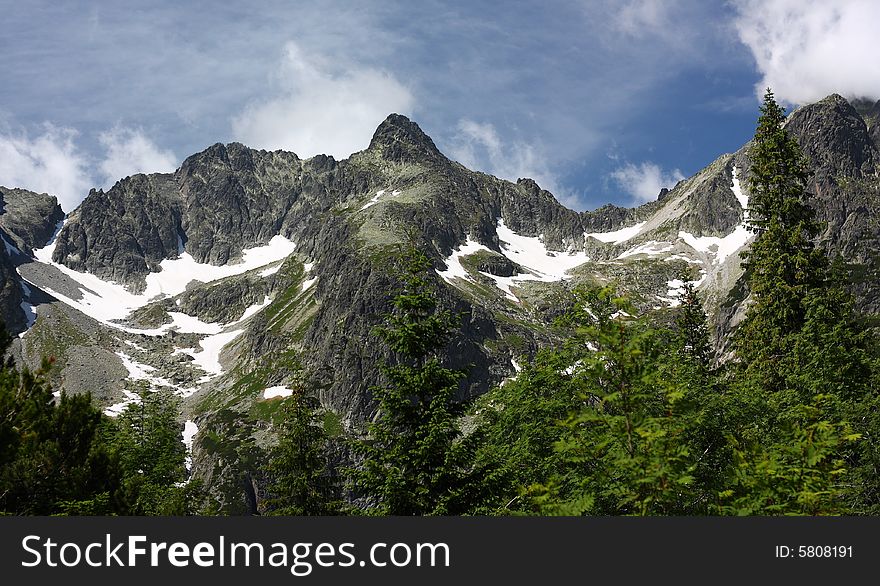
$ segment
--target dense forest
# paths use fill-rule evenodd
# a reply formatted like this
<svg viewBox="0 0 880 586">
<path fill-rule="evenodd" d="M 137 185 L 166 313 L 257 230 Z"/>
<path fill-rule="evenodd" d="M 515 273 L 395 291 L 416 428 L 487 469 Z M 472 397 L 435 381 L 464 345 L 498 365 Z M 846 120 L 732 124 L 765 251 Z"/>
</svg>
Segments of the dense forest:
<svg viewBox="0 0 880 586">
<path fill-rule="evenodd" d="M 876 339 L 866 320 L 855 312 L 841 259 L 829 259 L 813 244 L 821 229 L 808 202 L 809 167 L 798 146 L 784 129 L 785 113 L 768 90 L 751 150 L 749 224 L 756 237 L 745 257 L 745 277 L 750 293 L 746 317 L 735 332 L 733 356 L 719 362 L 712 349 L 705 314 L 693 285 L 685 285 L 673 320 L 640 314 L 611 287 L 575 290 L 575 307 L 556 324 L 567 335 L 563 344 L 541 350 L 515 377 L 469 404 L 455 400 L 459 384 L 469 373 L 448 369 L 437 357 L 463 318 L 438 307 L 431 260 L 417 249 L 402 251 L 398 258 L 400 289 L 375 340 L 389 346 L 395 359 L 381 366 L 386 384 L 371 390 L 378 412 L 361 437 L 330 438 L 321 424 L 315 390 L 305 383 L 283 402 L 276 446 L 264 456 L 268 493 L 263 503 L 266 514 L 297 515 L 868 515 L 880 512 L 880 418 L 877 413 L 878 352 Z M 176 401 L 171 393 L 147 393 L 117 418 L 104 416 L 87 395 L 54 397 L 41 372 L 20 371 L 8 362 L 0 374 L 0 509 L 7 514 L 79 514 L 160 515 L 212 514 L 212 508 L 197 481 L 188 481 Z"/>
</svg>

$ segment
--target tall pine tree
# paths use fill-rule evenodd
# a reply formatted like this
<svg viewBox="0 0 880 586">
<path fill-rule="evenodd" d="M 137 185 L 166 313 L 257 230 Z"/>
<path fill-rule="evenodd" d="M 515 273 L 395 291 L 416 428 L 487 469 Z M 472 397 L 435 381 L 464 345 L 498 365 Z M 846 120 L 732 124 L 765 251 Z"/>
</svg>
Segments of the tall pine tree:
<svg viewBox="0 0 880 586">
<path fill-rule="evenodd" d="M 283 400 L 279 425 L 279 444 L 273 449 L 267 471 L 271 479 L 269 488 L 270 496 L 267 503 L 267 512 L 271 515 L 335 515 L 341 511 L 340 491 L 335 478 L 329 469 L 327 451 L 327 436 L 321 423 L 316 416 L 318 401 L 300 389 Z"/>
<path fill-rule="evenodd" d="M 472 488 L 471 448 L 468 441 L 463 441 L 457 418 L 463 413 L 463 406 L 454 399 L 464 373 L 445 368 L 437 355 L 448 341 L 456 321 L 450 311 L 438 311 L 432 289 L 431 262 L 422 252 L 412 249 L 402 255 L 402 288 L 393 301 L 393 310 L 377 333 L 393 352 L 393 361 L 381 367 L 388 383 L 371 389 L 379 407 L 377 416 L 368 429 L 368 437 L 353 446 L 363 465 L 351 472 L 355 491 L 370 503 L 367 513 L 390 515 L 460 514 L 471 506 Z"/>
<path fill-rule="evenodd" d="M 782 383 L 782 370 L 776 366 L 792 350 L 792 335 L 800 331 L 806 318 L 805 300 L 811 291 L 825 286 L 828 259 L 815 247 L 812 240 L 821 229 L 807 200 L 807 184 L 811 174 L 798 143 L 784 130 L 785 111 L 775 100 L 769 88 L 765 95 L 753 143 L 749 154 L 752 162 L 747 182 L 749 193 L 749 228 L 757 234 L 744 262 L 753 301 L 748 310 L 747 318 L 739 329 L 736 349 L 739 359 L 749 365 L 754 374 L 762 374 L 767 389 L 778 389 Z"/>
<path fill-rule="evenodd" d="M 854 499 L 845 479 L 851 468 L 858 465 L 862 449 L 855 444 L 859 436 L 852 433 L 848 420 L 870 393 L 864 384 L 870 371 L 865 356 L 864 337 L 858 330 L 849 297 L 829 266 L 828 258 L 813 243 L 821 228 L 810 205 L 808 191 L 810 170 L 797 142 L 784 130 L 785 113 L 769 89 L 765 95 L 750 155 L 752 166 L 749 172 L 750 228 L 757 234 L 744 263 L 752 298 L 745 319 L 737 333 L 736 344 L 739 368 L 726 409 L 740 418 L 730 436 L 734 459 L 731 488 L 722 492 L 727 504 L 721 510 L 743 514 L 819 514 L 846 511 L 845 501 Z"/>
</svg>

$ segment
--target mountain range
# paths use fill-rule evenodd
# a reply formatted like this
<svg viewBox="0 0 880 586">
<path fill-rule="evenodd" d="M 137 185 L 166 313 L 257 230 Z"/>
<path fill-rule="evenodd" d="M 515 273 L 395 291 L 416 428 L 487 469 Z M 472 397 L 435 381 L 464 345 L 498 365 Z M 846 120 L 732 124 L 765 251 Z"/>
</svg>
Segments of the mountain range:
<svg viewBox="0 0 880 586">
<path fill-rule="evenodd" d="M 226 513 L 254 510 L 261 488 L 253 462 L 259 447 L 273 442 L 272 416 L 281 398 L 303 383 L 317 389 L 326 428 L 336 435 L 359 432 L 375 413 L 370 387 L 382 381 L 379 365 L 390 355 L 372 331 L 389 311 L 396 284 L 391 258 L 404 245 L 424 250 L 434 263 L 440 306 L 462 316 L 460 329 L 443 351 L 444 363 L 469 373 L 458 391 L 465 401 L 512 377 L 539 348 L 560 342 L 553 321 L 571 307 L 574 286 L 613 284 L 641 311 L 673 316 L 684 281 L 695 282 L 710 320 L 717 361 L 729 359 L 731 337 L 749 301 L 739 253 L 749 248 L 748 144 L 659 193 L 657 200 L 632 209 L 610 205 L 582 213 L 568 209 L 529 178 L 511 182 L 468 169 L 444 156 L 415 122 L 394 113 L 378 126 L 367 149 L 340 161 L 322 154 L 305 160 L 290 152 L 255 150 L 238 143 L 216 144 L 186 159 L 174 173 L 140 174 L 123 178 L 107 191 L 93 189 L 78 208 L 66 215 L 51 195 L 0 186 L 0 312 L 8 330 L 18 335 L 9 352 L 20 363 L 37 369 L 45 356 L 53 360 L 47 375 L 59 392 L 89 392 L 113 416 L 147 392 L 165 387 L 182 398 L 181 420 L 193 477 L 202 479 Z M 880 314 L 880 223 L 880 103 L 833 96 L 793 111 L 785 124 L 811 162 L 811 202 L 824 226 L 817 243 L 831 255 L 842 259 L 859 307 L 868 317 Z"/>
</svg>

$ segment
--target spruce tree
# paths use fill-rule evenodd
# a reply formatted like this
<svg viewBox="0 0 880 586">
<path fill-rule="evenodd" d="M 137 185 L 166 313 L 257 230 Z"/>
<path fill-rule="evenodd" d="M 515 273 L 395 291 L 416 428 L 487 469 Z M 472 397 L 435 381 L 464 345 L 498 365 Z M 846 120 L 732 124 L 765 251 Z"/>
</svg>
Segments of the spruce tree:
<svg viewBox="0 0 880 586">
<path fill-rule="evenodd" d="M 824 285 L 827 271 L 827 261 L 823 253 L 816 249 L 812 240 L 821 229 L 808 202 L 807 185 L 810 175 L 806 160 L 797 143 L 784 128 L 785 112 L 768 89 L 764 97 L 756 132 L 749 154 L 752 162 L 747 182 L 749 194 L 749 227 L 756 235 L 744 263 L 752 298 L 746 318 L 739 331 L 736 348 L 739 359 L 763 375 L 765 386 L 778 388 L 781 383 L 779 363 L 792 349 L 792 335 L 800 330 L 806 318 L 806 309 L 803 302 L 809 292 Z"/>
<path fill-rule="evenodd" d="M 372 514 L 405 515 L 458 514 L 471 507 L 472 486 L 471 448 L 468 441 L 463 441 L 457 419 L 465 409 L 454 398 L 464 373 L 443 367 L 438 354 L 450 337 L 456 321 L 451 312 L 438 310 L 432 285 L 432 264 L 425 254 L 412 248 L 401 256 L 401 289 L 393 300 L 393 312 L 387 316 L 385 324 L 377 329 L 377 334 L 391 348 L 393 359 L 381 369 L 388 383 L 371 389 L 379 408 L 375 419 L 368 427 L 368 436 L 354 445 L 354 450 L 362 465 L 351 471 L 355 492 L 370 504 L 365 512 Z"/>
<path fill-rule="evenodd" d="M 56 398 L 43 377 L 50 364 L 45 360 L 42 368 L 36 372 L 16 368 L 11 361 L 0 364 L 0 513 L 49 515 L 78 514 L 109 514 L 119 512 L 120 476 L 117 462 L 107 441 L 105 432 L 108 421 L 92 403 L 90 394 L 69 395 L 63 392 Z M 8 344 L 9 338 L 0 326 L 0 340 Z"/>
<path fill-rule="evenodd" d="M 678 335 L 678 346 L 680 353 L 696 367 L 702 370 L 707 370 L 711 367 L 712 355 L 707 317 L 693 283 L 685 280 L 679 299 L 679 310 L 676 320 Z"/>
<path fill-rule="evenodd" d="M 734 458 L 729 489 L 722 491 L 722 511 L 743 514 L 812 514 L 844 512 L 857 498 L 847 477 L 865 459 L 865 450 L 849 423 L 872 393 L 866 385 L 871 373 L 865 354 L 865 340 L 854 318 L 852 302 L 840 279 L 829 268 L 828 258 L 813 243 L 821 228 L 809 203 L 808 184 L 810 172 L 798 145 L 784 128 L 785 112 L 767 90 L 750 153 L 752 166 L 749 172 L 750 228 L 757 234 L 744 264 L 752 296 L 746 317 L 736 334 L 737 370 L 726 407 L 735 419 L 729 436 Z"/>
<path fill-rule="evenodd" d="M 169 391 L 163 389 L 141 393 L 141 403 L 129 405 L 116 421 L 113 437 L 115 450 L 119 457 L 124 483 L 127 514 L 142 515 L 183 515 L 195 513 L 200 496 L 200 485 L 188 481 L 185 465 L 186 451 L 182 441 L 182 429 L 178 420 L 180 400 Z"/>
<path fill-rule="evenodd" d="M 472 512 L 492 514 L 537 513 L 542 510 L 531 493 L 539 487 L 549 485 L 555 477 L 560 477 L 567 463 L 554 448 L 566 431 L 560 423 L 581 406 L 580 388 L 572 378 L 571 365 L 581 358 L 582 349 L 575 355 L 558 346 L 540 350 L 532 361 L 523 361 L 522 369 L 516 377 L 491 390 L 477 401 L 474 415 L 479 424 L 473 436 L 478 440 L 477 465 L 482 472 L 480 482 L 486 501 L 483 508 Z"/>
<path fill-rule="evenodd" d="M 279 431 L 279 444 L 273 449 L 267 471 L 271 480 L 269 487 L 270 498 L 267 503 L 267 512 L 271 515 L 337 515 L 341 508 L 339 489 L 328 465 L 327 450 L 327 436 L 316 415 L 318 401 L 300 389 L 283 400 L 280 419 L 277 424 Z"/>
</svg>

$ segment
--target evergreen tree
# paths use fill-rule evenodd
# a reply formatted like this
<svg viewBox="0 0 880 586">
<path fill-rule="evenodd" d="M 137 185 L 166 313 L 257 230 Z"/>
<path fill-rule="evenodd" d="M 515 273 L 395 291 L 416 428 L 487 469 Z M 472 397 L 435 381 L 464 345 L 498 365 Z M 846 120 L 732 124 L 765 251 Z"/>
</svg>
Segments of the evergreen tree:
<svg viewBox="0 0 880 586">
<path fill-rule="evenodd" d="M 676 320 L 678 335 L 678 347 L 682 356 L 693 366 L 702 371 L 706 371 L 711 367 L 712 355 L 707 317 L 693 283 L 685 280 L 679 299 L 679 310 Z"/>
<path fill-rule="evenodd" d="M 791 351 L 793 334 L 801 329 L 806 318 L 805 300 L 810 292 L 825 285 L 827 261 L 822 252 L 816 249 L 812 240 L 819 232 L 820 227 L 807 200 L 807 183 L 810 176 L 806 161 L 797 143 L 784 129 L 785 110 L 777 104 L 771 91 L 767 89 L 750 154 L 752 163 L 747 183 L 749 191 L 749 227 L 757 235 L 745 257 L 744 265 L 753 301 L 748 310 L 747 318 L 739 329 L 737 353 L 740 360 L 749 366 L 754 375 L 763 374 L 763 384 L 769 389 L 780 386 L 782 370 L 776 364 Z"/>
<path fill-rule="evenodd" d="M 170 391 L 162 390 L 142 392 L 140 403 L 129 405 L 123 413 L 118 416 L 113 436 L 115 450 L 119 457 L 125 492 L 127 514 L 142 515 L 182 515 L 195 513 L 201 496 L 199 483 L 188 482 L 185 466 L 186 451 L 182 441 L 182 429 L 178 420 L 179 400 Z"/>
<path fill-rule="evenodd" d="M 20 371 L 9 362 L 0 366 L 0 511 L 11 514 L 109 514 L 118 511 L 120 480 L 117 463 L 105 440 L 104 431 L 107 420 L 92 404 L 90 394 L 71 396 L 63 392 L 56 400 L 42 376 L 50 364 L 46 361 L 42 369 L 35 373 L 25 370 Z M 0 335 L 7 344 L 9 339 L 0 327 Z"/>
<path fill-rule="evenodd" d="M 707 317 L 693 283 L 685 282 L 680 293 L 674 333 L 668 343 L 669 351 L 662 356 L 659 367 L 665 380 L 675 381 L 683 393 L 679 406 L 680 425 L 684 431 L 683 441 L 693 456 L 693 482 L 691 486 L 692 500 L 686 508 L 688 514 L 704 514 L 712 504 L 717 503 L 717 495 L 725 486 L 724 475 L 732 457 L 732 448 L 725 437 L 729 416 L 725 404 L 726 387 L 723 367 L 714 365 Z"/>
<path fill-rule="evenodd" d="M 463 440 L 457 419 L 463 412 L 463 406 L 454 399 L 464 373 L 444 368 L 437 355 L 451 335 L 456 320 L 450 312 L 437 310 L 430 274 L 432 263 L 423 253 L 413 249 L 402 255 L 402 289 L 393 300 L 394 309 L 377 333 L 393 351 L 394 361 L 381 367 L 389 384 L 373 388 L 372 393 L 378 404 L 378 414 L 368 428 L 368 437 L 354 445 L 354 451 L 363 464 L 351 472 L 355 490 L 372 505 L 366 512 L 387 515 L 459 514 L 472 505 L 472 448 L 469 441 Z"/>
<path fill-rule="evenodd" d="M 821 229 L 808 202 L 808 167 L 796 141 L 784 130 L 785 113 L 767 90 L 750 155 L 753 164 L 748 178 L 751 229 L 757 234 L 744 263 L 753 300 L 737 333 L 736 348 L 739 364 L 725 409 L 737 419 L 729 428 L 734 457 L 730 488 L 722 491 L 724 512 L 790 514 L 836 513 L 848 510 L 845 501 L 859 500 L 846 479 L 853 467 L 861 467 L 865 449 L 848 423 L 873 393 L 865 384 L 870 380 L 870 366 L 866 358 L 865 338 L 855 319 L 852 302 L 839 277 L 829 269 L 828 259 L 812 242 Z"/>
<path fill-rule="evenodd" d="M 473 436 L 478 443 L 476 459 L 478 468 L 484 472 L 479 482 L 486 501 L 483 508 L 472 512 L 490 514 L 539 513 L 540 509 L 528 491 L 536 487 L 545 486 L 567 466 L 554 447 L 561 440 L 566 428 L 559 424 L 580 407 L 580 389 L 572 377 L 571 366 L 579 359 L 563 348 L 547 348 L 538 352 L 533 361 L 525 361 L 517 377 L 491 390 L 477 401 L 474 415 L 479 424 Z"/>
<path fill-rule="evenodd" d="M 317 400 L 300 390 L 283 400 L 279 428 L 279 443 L 273 450 L 267 470 L 271 480 L 268 492 L 272 495 L 267 504 L 269 515 L 336 515 L 341 511 L 340 491 L 329 469 L 327 454 L 327 437 L 322 425 L 316 416 Z"/>
</svg>

